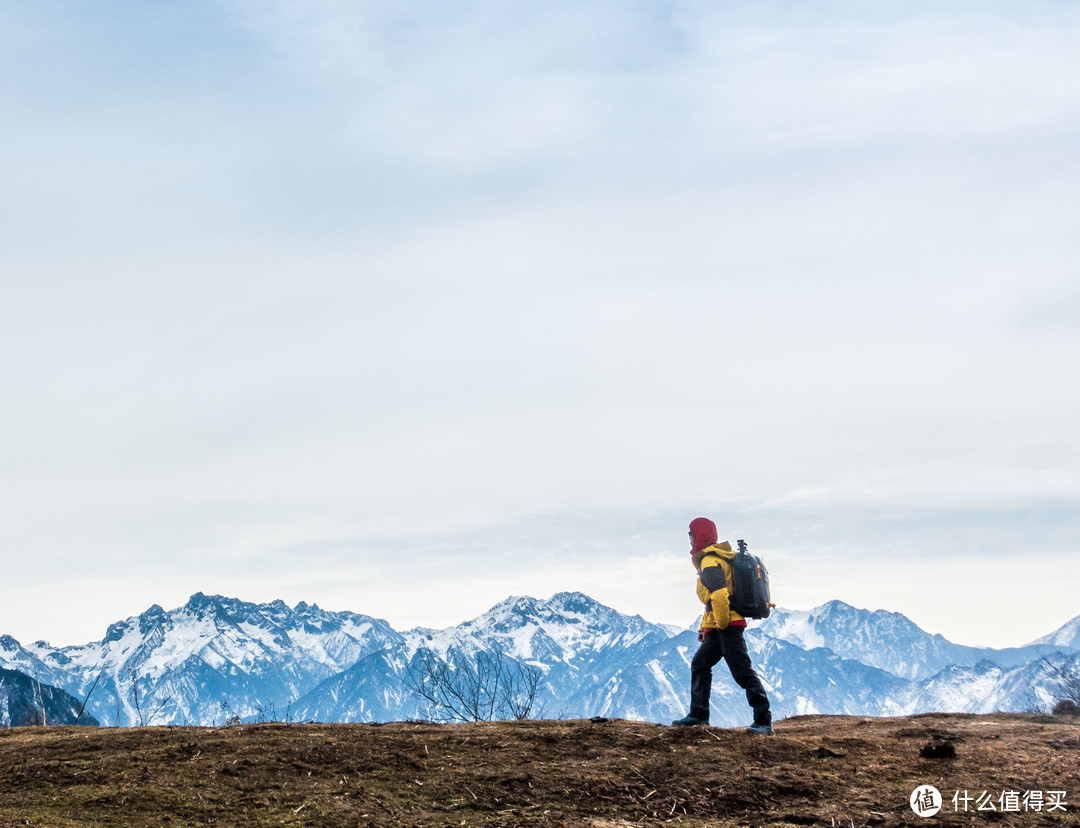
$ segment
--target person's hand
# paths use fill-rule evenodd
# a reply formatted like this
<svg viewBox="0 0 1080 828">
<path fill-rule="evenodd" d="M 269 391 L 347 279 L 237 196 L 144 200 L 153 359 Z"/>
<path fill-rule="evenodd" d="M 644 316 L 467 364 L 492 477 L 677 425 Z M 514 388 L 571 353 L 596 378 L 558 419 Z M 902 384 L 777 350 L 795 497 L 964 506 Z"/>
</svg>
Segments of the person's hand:
<svg viewBox="0 0 1080 828">
<path fill-rule="evenodd" d="M 699 642 L 703 642 L 708 634 L 708 633 L 712 631 L 711 629 L 703 629 L 698 631 L 698 635 L 697 637 Z"/>
</svg>

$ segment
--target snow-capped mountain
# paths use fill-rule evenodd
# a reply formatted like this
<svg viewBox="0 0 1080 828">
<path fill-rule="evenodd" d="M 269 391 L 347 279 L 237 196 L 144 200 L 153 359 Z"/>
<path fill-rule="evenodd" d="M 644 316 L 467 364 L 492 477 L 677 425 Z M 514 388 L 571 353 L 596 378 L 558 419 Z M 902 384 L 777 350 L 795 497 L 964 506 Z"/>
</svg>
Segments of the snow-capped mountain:
<svg viewBox="0 0 1080 828">
<path fill-rule="evenodd" d="M 86 707 L 100 722 L 112 724 L 208 723 L 232 716 L 253 716 L 294 700 L 325 678 L 354 665 L 361 657 L 403 639 L 384 621 L 351 613 L 332 613 L 302 602 L 292 609 L 280 601 L 261 605 L 196 593 L 183 607 L 167 612 L 155 604 L 140 615 L 111 625 L 102 641 L 80 646 L 53 648 L 42 640 L 24 649 L 8 635 L 0 640 L 0 664 L 34 675 L 82 698 L 95 686 Z"/>
<path fill-rule="evenodd" d="M 1075 683 L 1080 677 L 1080 653 L 1055 652 L 1015 667 L 1002 667 L 986 659 L 970 667 L 951 666 L 919 685 L 919 693 L 913 702 L 917 711 L 942 710 L 975 713 L 986 713 L 1001 710 L 1051 710 L 1056 702 L 1075 692 Z"/>
<path fill-rule="evenodd" d="M 405 632 L 403 646 L 391 646 L 344 673 L 331 677 L 297 702 L 295 709 L 299 717 L 348 721 L 375 721 L 389 709 L 396 709 L 398 718 L 424 717 L 425 707 L 407 692 L 406 672 L 416 667 L 418 653 L 425 651 L 452 663 L 470 660 L 480 651 L 497 652 L 509 660 L 541 670 L 542 681 L 538 694 L 538 709 L 551 716 L 574 716 L 578 705 L 574 698 L 574 688 L 594 685 L 617 668 L 627 653 L 669 639 L 670 630 L 635 616 L 627 616 L 602 605 L 582 593 L 560 593 L 545 602 L 526 596 L 509 597 L 478 617 L 455 627 L 439 630 L 419 627 Z"/>
<path fill-rule="evenodd" d="M 870 612 L 834 600 L 808 611 L 792 611 L 779 609 L 761 623 L 759 629 L 766 634 L 796 644 L 805 649 L 825 647 L 840 655 L 915 681 L 926 679 L 952 665 L 971 666 L 985 660 L 1006 668 L 1022 664 L 1040 656 L 1040 649 L 1031 645 L 1019 648 L 991 649 L 954 644 L 942 636 L 926 633 L 903 614 L 881 610 Z"/>
<path fill-rule="evenodd" d="M 439 631 L 423 628 L 408 631 L 405 635 L 411 653 L 422 647 L 444 655 L 451 648 L 470 650 L 478 646 L 488 648 L 495 646 L 508 655 L 547 669 L 556 663 L 568 664 L 580 659 L 594 660 L 608 651 L 633 647 L 647 640 L 669 638 L 667 628 L 646 621 L 639 616 L 626 616 L 578 592 L 557 593 L 546 602 L 531 597 L 513 596 L 499 603 L 480 616 L 458 626 Z"/>
<path fill-rule="evenodd" d="M 1042 651 L 1049 649 L 1072 651 L 1080 650 L 1080 615 L 1067 623 L 1053 633 L 1035 640 L 1027 646 Z"/>
<path fill-rule="evenodd" d="M 198 593 L 183 606 L 168 612 L 155 605 L 142 614 L 113 624 L 100 642 L 56 649 L 41 641 L 25 647 L 9 636 L 0 637 L 0 667 L 18 670 L 88 701 L 87 710 L 104 724 L 220 723 L 230 718 L 341 721 L 380 721 L 426 717 L 430 712 L 406 681 L 422 657 L 433 657 L 458 667 L 486 651 L 542 673 L 536 708 L 546 717 L 575 718 L 595 715 L 667 722 L 686 713 L 690 661 L 697 646 L 696 635 L 615 611 L 580 593 L 560 593 L 547 600 L 512 596 L 471 621 L 442 630 L 419 628 L 397 633 L 384 621 L 353 613 L 325 611 L 314 605 L 256 604 Z M 777 610 L 768 620 L 753 624 L 746 637 L 755 666 L 769 690 L 776 718 L 807 712 L 888 715 L 933 711 L 1023 710 L 1052 704 L 1061 672 L 1080 671 L 1075 621 L 1024 649 L 998 650 L 964 647 L 927 633 L 900 614 L 858 609 L 836 600 L 810 611 Z M 719 664 L 714 682 L 713 723 L 726 725 L 746 723 L 749 712 L 742 692 Z"/>
</svg>

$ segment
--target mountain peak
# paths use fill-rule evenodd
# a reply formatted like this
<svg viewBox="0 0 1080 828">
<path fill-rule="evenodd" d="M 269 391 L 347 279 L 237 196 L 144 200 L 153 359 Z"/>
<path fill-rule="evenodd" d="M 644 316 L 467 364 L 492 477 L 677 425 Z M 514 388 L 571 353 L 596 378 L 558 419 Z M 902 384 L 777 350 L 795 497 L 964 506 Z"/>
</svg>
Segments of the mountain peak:
<svg viewBox="0 0 1080 828">
<path fill-rule="evenodd" d="M 605 610 L 609 609 L 587 595 L 579 591 L 557 592 L 547 603 L 551 606 L 557 607 L 565 612 L 585 614 L 595 613 L 598 609 Z"/>
<path fill-rule="evenodd" d="M 229 615 L 254 606 L 240 599 L 215 594 L 207 595 L 200 591 L 190 597 L 184 608 L 196 615 L 211 613 Z"/>
<path fill-rule="evenodd" d="M 528 609 L 536 606 L 538 600 L 531 596 L 523 595 L 512 595 L 492 606 L 492 610 L 503 609 Z"/>
<path fill-rule="evenodd" d="M 1065 623 L 1057 630 L 1032 642 L 1030 646 L 1037 646 L 1041 645 L 1055 647 L 1061 647 L 1071 650 L 1080 650 L 1080 615 Z"/>
<path fill-rule="evenodd" d="M 614 619 L 623 617 L 621 613 L 603 605 L 583 592 L 561 592 L 544 601 L 530 596 L 511 596 L 497 604 L 481 616 L 467 623 L 467 625 L 482 625 L 496 621 L 504 629 L 532 624 L 565 623 L 576 625 L 583 623 L 609 623 Z"/>
<path fill-rule="evenodd" d="M 192 609 L 197 609 L 214 605 L 220 603 L 220 596 L 208 596 L 200 591 L 191 595 L 185 606 Z"/>
<path fill-rule="evenodd" d="M 871 610 L 864 608 L 857 607 L 842 600 L 838 599 L 832 599 L 814 608 L 810 611 L 815 615 L 828 614 L 858 614 L 865 613 L 869 614 L 884 613 L 884 610 Z"/>
<path fill-rule="evenodd" d="M 131 627 L 128 620 L 114 622 L 108 628 L 103 642 L 116 642 L 123 638 L 126 633 Z"/>
</svg>

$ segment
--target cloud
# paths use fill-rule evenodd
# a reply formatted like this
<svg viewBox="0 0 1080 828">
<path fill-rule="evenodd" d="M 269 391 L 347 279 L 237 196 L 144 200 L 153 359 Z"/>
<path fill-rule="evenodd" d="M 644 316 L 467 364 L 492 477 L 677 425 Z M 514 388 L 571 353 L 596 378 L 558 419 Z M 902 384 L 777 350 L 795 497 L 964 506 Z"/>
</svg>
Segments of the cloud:
<svg viewBox="0 0 1080 828">
<path fill-rule="evenodd" d="M 288 573 L 314 555 L 313 590 L 330 589 L 345 550 L 366 566 L 403 539 L 452 536 L 463 583 L 489 583 L 482 555 L 494 528 L 519 527 L 536 516 L 553 551 L 575 536 L 600 545 L 646 511 L 665 513 L 629 555 L 646 560 L 686 510 L 737 509 L 761 515 L 851 515 L 867 550 L 889 542 L 867 519 L 886 504 L 906 527 L 938 508 L 962 514 L 973 537 L 996 508 L 1054 515 L 1044 532 L 1057 550 L 1070 524 L 1055 510 L 1076 498 L 1076 390 L 1062 379 L 1080 355 L 1068 321 L 1076 273 L 1076 12 L 1063 5 L 852 7 L 838 3 L 795 11 L 778 4 L 522 4 L 236 3 L 166 9 L 115 7 L 88 17 L 45 4 L 6 13 L 0 91 L 14 124 L 0 138 L 7 187 L 0 196 L 4 282 L 0 344 L 5 349 L 1 492 L 12 511 L 2 535 L 22 580 L 92 567 L 140 586 L 180 570 L 205 592 L 219 562 L 239 594 L 245 566 Z M 573 556 L 554 553 L 536 583 L 575 582 Z M 567 529 L 590 514 L 619 515 L 611 530 Z M 477 587 L 470 607 L 499 600 Z"/>
</svg>

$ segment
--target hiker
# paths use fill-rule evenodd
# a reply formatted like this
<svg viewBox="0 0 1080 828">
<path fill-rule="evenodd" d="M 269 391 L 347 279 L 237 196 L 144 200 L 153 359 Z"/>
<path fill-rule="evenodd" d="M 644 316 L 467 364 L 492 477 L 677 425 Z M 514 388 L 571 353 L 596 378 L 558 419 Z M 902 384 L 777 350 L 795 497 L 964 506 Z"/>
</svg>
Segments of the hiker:
<svg viewBox="0 0 1080 828">
<path fill-rule="evenodd" d="M 698 572 L 697 595 L 706 608 L 698 634 L 700 646 L 691 663 L 691 701 L 689 715 L 671 723 L 676 726 L 707 725 L 709 721 L 712 669 L 721 659 L 725 660 L 735 682 L 745 690 L 747 699 L 754 713 L 754 720 L 747 732 L 762 735 L 772 735 L 770 703 L 765 689 L 752 667 L 744 638 L 746 623 L 744 617 L 730 608 L 728 584 L 733 583 L 731 561 L 735 554 L 728 542 L 719 543 L 716 525 L 708 518 L 698 517 L 689 524 L 692 561 Z"/>
</svg>

